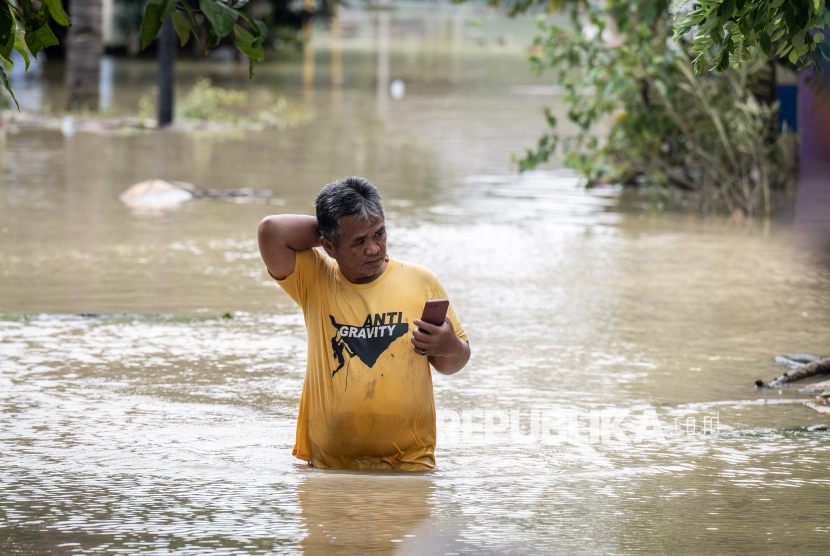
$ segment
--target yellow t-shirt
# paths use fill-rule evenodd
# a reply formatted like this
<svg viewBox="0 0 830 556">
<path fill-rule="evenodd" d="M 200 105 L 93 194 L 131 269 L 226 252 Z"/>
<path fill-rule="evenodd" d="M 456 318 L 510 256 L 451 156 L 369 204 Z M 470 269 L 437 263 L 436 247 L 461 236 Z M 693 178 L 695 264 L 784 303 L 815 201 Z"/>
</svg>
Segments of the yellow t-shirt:
<svg viewBox="0 0 830 556">
<path fill-rule="evenodd" d="M 369 284 L 353 284 L 344 277 L 335 261 L 316 249 L 297 252 L 294 272 L 278 284 L 303 310 L 308 336 L 308 362 L 299 411 L 294 456 L 315 465 L 340 469 L 415 470 L 433 468 L 436 431 L 435 411 L 430 368 L 427 358 L 416 353 L 410 340 L 413 320 L 421 317 L 426 300 L 447 298 L 446 292 L 436 276 L 424 267 L 390 259 L 384 274 Z M 458 336 L 466 342 L 467 338 L 451 304 L 448 315 Z"/>
</svg>

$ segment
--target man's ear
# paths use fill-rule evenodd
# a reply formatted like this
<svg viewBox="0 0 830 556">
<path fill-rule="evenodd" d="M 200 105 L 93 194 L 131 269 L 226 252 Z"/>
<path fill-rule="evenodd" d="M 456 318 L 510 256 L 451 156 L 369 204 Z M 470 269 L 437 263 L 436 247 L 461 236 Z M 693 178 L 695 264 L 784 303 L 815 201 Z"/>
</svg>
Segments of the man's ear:
<svg viewBox="0 0 830 556">
<path fill-rule="evenodd" d="M 336 259 L 335 254 L 334 247 L 332 243 L 327 239 L 321 236 L 320 238 L 320 242 L 322 246 L 326 252 L 331 258 Z"/>
</svg>

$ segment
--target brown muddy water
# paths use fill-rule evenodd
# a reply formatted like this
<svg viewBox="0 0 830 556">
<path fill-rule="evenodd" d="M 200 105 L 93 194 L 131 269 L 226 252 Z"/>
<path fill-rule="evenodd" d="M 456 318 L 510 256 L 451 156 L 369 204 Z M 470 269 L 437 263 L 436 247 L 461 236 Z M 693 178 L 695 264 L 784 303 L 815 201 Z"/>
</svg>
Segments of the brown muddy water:
<svg viewBox="0 0 830 556">
<path fill-rule="evenodd" d="M 234 65 L 180 63 L 182 91 L 201 74 L 260 96 L 280 95 L 313 108 L 316 119 L 296 129 L 226 134 L 73 135 L 31 130 L 3 136 L 0 196 L 0 553 L 5 554 L 768 554 L 827 553 L 830 435 L 803 429 L 830 419 L 803 405 L 706 404 L 718 401 L 808 397 L 793 390 L 757 392 L 752 383 L 783 371 L 771 358 L 786 352 L 830 353 L 830 267 L 827 256 L 804 246 L 787 218 L 758 223 L 648 211 L 615 187 L 584 192 L 568 172 L 552 168 L 518 177 L 508 163 L 510 154 L 530 145 L 544 128 L 539 108 L 561 100 L 526 71 L 523 52 L 533 31 L 531 21 L 469 20 L 476 13 L 445 10 L 347 13 L 343 20 L 342 87 L 331 86 L 331 40 L 323 33 L 315 41 L 313 77 L 304 88 L 302 56 L 264 63 L 252 82 Z M 428 266 L 443 280 L 469 335 L 474 357 L 458 376 L 433 376 L 440 420 L 436 470 L 418 474 L 360 474 L 313 469 L 290 456 L 305 364 L 305 334 L 300 311 L 265 274 L 254 236 L 260 218 L 275 212 L 311 213 L 313 196 L 324 183 L 353 173 L 376 182 L 386 202 L 391 256 Z M 270 189 L 272 196 L 241 201 L 193 200 L 169 210 L 130 210 L 116 196 L 133 183 L 153 177 L 192 182 L 202 187 Z M 128 110 L 152 85 L 153 65 L 115 60 L 112 103 Z M 47 68 L 42 97 L 57 106 L 61 90 Z M 390 99 L 384 84 L 397 78 L 407 83 L 404 99 Z"/>
</svg>

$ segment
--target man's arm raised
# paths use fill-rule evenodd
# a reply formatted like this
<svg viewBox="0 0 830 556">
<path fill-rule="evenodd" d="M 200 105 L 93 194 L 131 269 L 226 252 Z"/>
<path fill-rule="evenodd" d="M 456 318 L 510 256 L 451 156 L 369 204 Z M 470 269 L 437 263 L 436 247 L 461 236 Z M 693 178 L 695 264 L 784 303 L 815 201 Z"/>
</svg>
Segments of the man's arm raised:
<svg viewBox="0 0 830 556">
<path fill-rule="evenodd" d="M 262 259 L 273 277 L 279 280 L 283 280 L 293 273 L 296 261 L 296 252 L 319 246 L 321 241 L 316 217 L 304 215 L 273 215 L 266 217 L 260 222 L 258 230 L 258 244 Z"/>
</svg>

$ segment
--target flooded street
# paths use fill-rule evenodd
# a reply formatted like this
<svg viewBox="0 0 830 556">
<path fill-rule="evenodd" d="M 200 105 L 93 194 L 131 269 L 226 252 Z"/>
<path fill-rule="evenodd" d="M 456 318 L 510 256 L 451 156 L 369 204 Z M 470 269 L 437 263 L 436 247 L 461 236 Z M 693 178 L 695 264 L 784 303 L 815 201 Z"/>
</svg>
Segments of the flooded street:
<svg viewBox="0 0 830 556">
<path fill-rule="evenodd" d="M 830 419 L 803 404 L 712 403 L 807 397 L 793 389 L 757 391 L 752 383 L 784 372 L 772 357 L 798 351 L 830 356 L 830 256 L 810 249 L 793 231 L 793 217 L 754 222 L 643 210 L 642 200 L 615 187 L 581 190 L 570 171 L 553 168 L 517 176 L 509 155 L 533 144 L 545 127 L 540 107 L 559 103 L 547 80 L 532 77 L 525 61 L 533 20 L 470 23 L 470 13 L 445 9 L 439 13 L 359 12 L 344 16 L 340 70 L 330 37 L 322 33 L 316 40 L 312 67 L 299 56 L 271 60 L 248 82 L 245 67 L 179 63 L 180 93 L 204 74 L 223 87 L 246 87 L 255 103 L 281 96 L 313 110 L 315 119 L 294 129 L 231 133 L 74 134 L 32 130 L 2 135 L 0 193 L 0 554 L 655 554 L 826 553 L 830 534 L 826 499 L 830 490 L 830 432 L 803 430 Z M 355 173 L 376 183 L 385 201 L 391 257 L 427 266 L 441 278 L 470 339 L 473 357 L 462 373 L 433 377 L 438 418 L 437 469 L 422 474 L 360 473 L 313 469 L 291 456 L 306 359 L 306 337 L 301 311 L 268 276 L 258 253 L 255 227 L 268 213 L 312 213 L 315 193 L 327 182 Z M 204 188 L 267 188 L 273 195 L 229 201 L 198 199 L 167 210 L 131 210 L 117 196 L 135 182 L 153 178 L 186 181 Z M 116 60 L 113 104 L 127 111 L 153 86 L 153 63 Z M 634 443 L 647 414 L 662 432 Z M 386 94 L 389 80 L 404 80 L 407 94 L 397 101 Z M 43 96 L 58 106 L 58 80 L 51 79 Z M 556 415 L 562 428 L 548 436 L 543 415 Z M 627 411 L 614 431 L 606 421 Z"/>
</svg>

